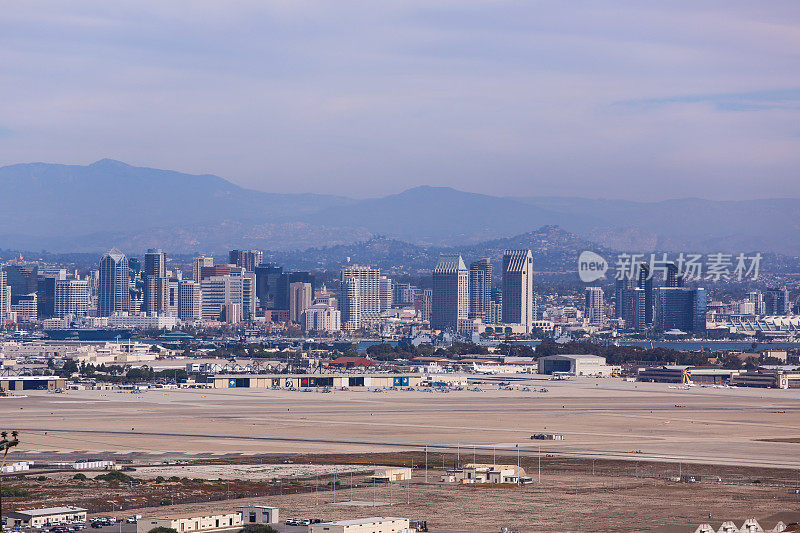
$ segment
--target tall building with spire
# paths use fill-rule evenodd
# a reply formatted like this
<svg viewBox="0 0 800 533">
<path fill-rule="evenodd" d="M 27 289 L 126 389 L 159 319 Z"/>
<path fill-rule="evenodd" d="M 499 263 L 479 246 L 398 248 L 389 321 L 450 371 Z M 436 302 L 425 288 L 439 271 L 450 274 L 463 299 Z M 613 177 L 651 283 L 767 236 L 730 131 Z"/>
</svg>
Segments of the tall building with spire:
<svg viewBox="0 0 800 533">
<path fill-rule="evenodd" d="M 504 323 L 513 324 L 522 324 L 525 328 L 526 333 L 530 333 L 536 316 L 534 293 L 533 259 L 531 249 L 525 250 L 505 250 L 503 257 L 502 290 L 502 318 Z"/>
<path fill-rule="evenodd" d="M 467 319 L 469 314 L 469 274 L 463 259 L 460 254 L 442 254 L 439 259 L 433 271 L 433 284 L 432 305 L 430 321 L 432 329 L 457 331 L 459 320 Z"/>
<path fill-rule="evenodd" d="M 117 248 L 113 248 L 101 257 L 99 268 L 98 307 L 98 316 L 110 316 L 118 312 L 128 312 L 130 305 L 130 293 L 129 289 L 130 281 L 128 269 L 128 258 Z"/>
</svg>

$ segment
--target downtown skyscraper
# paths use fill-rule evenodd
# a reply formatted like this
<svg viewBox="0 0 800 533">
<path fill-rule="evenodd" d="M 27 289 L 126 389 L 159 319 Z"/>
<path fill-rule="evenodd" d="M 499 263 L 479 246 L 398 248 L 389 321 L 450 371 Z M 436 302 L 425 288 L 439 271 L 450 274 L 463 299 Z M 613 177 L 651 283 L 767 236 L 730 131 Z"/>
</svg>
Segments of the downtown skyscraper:
<svg viewBox="0 0 800 533">
<path fill-rule="evenodd" d="M 503 323 L 512 324 L 523 324 L 526 333 L 530 333 L 536 316 L 534 293 L 534 286 L 533 261 L 532 250 L 505 250 L 503 257 L 502 290 L 502 315 Z"/>
<path fill-rule="evenodd" d="M 103 255 L 100 261 L 99 270 L 98 305 L 98 316 L 110 316 L 114 314 L 129 311 L 130 301 L 130 283 L 128 259 L 121 251 L 114 248 Z"/>
<path fill-rule="evenodd" d="M 442 254 L 439 259 L 433 271 L 433 282 L 432 305 L 430 321 L 431 328 L 441 330 L 458 330 L 460 320 L 468 319 L 469 309 L 469 275 L 465 264 L 460 254 Z"/>
<path fill-rule="evenodd" d="M 477 318 L 487 322 L 490 315 L 492 279 L 492 264 L 488 258 L 484 258 L 470 264 L 469 271 L 469 318 L 473 319 Z"/>
</svg>

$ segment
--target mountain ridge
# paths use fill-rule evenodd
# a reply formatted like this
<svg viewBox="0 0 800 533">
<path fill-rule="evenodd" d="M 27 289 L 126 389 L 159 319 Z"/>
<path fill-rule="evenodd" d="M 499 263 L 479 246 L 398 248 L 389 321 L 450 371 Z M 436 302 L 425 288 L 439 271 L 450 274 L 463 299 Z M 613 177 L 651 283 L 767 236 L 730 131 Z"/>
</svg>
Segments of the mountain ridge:
<svg viewBox="0 0 800 533">
<path fill-rule="evenodd" d="M 0 168 L 0 248 L 95 251 L 117 245 L 130 250 L 158 245 L 178 251 L 205 250 L 240 247 L 283 250 L 352 243 L 380 235 L 426 246 L 462 246 L 523 233 L 534 227 L 553 225 L 607 248 L 634 252 L 669 251 L 702 252 L 775 252 L 800 255 L 800 199 L 784 198 L 729 201 L 717 201 L 691 197 L 653 202 L 565 197 L 508 197 L 461 191 L 452 187 L 422 185 L 379 198 L 355 199 L 344 196 L 309 193 L 274 193 L 244 188 L 214 174 L 191 174 L 132 165 L 106 157 L 88 165 L 69 165 L 50 163 L 20 163 Z"/>
</svg>

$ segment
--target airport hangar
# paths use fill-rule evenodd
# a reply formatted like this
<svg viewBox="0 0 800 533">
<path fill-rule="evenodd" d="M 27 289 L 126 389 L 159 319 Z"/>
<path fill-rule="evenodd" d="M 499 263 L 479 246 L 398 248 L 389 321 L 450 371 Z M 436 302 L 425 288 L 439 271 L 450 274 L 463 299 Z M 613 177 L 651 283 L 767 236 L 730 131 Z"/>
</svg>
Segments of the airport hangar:
<svg viewBox="0 0 800 533">
<path fill-rule="evenodd" d="M 62 389 L 66 387 L 66 379 L 55 376 L 0 376 L 0 391 L 48 390 Z"/>
<path fill-rule="evenodd" d="M 305 388 L 378 387 L 384 388 L 395 387 L 416 387 L 421 385 L 427 378 L 420 374 L 392 374 L 374 373 L 356 374 L 332 373 L 330 374 L 238 374 L 216 375 L 210 377 L 209 382 L 216 388 L 278 388 L 282 389 Z"/>
<path fill-rule="evenodd" d="M 606 364 L 606 359 L 602 356 L 578 354 L 563 354 L 559 355 L 543 356 L 538 359 L 538 374 L 544 374 L 563 373 L 578 376 L 610 376 L 614 368 Z"/>
</svg>

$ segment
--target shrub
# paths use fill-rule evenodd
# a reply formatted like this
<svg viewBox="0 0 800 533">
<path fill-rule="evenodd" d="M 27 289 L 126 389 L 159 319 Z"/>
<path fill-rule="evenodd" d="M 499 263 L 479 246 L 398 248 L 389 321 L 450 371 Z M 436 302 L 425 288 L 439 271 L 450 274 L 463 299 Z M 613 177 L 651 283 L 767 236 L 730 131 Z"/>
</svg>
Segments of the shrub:
<svg viewBox="0 0 800 533">
<path fill-rule="evenodd" d="M 75 480 L 84 481 L 88 479 L 86 475 L 82 473 L 76 473 L 73 477 L 72 479 Z"/>
<path fill-rule="evenodd" d="M 25 497 L 29 496 L 29 491 L 20 488 L 9 486 L 3 486 L 0 494 L 4 497 Z"/>
<path fill-rule="evenodd" d="M 269 525 L 265 524 L 246 524 L 241 531 L 241 533 L 279 533 L 276 529 Z"/>
</svg>

